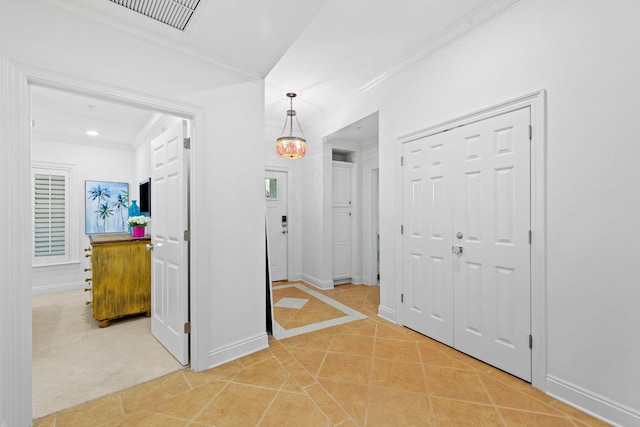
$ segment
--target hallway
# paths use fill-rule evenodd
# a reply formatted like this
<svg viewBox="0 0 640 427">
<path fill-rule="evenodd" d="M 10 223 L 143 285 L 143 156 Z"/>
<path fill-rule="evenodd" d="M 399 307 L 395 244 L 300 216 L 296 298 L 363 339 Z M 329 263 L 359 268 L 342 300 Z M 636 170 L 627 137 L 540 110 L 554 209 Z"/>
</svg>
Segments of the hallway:
<svg viewBox="0 0 640 427">
<path fill-rule="evenodd" d="M 198 374 L 185 369 L 37 421 L 34 425 L 40 427 L 86 426 L 298 426 L 557 426 L 578 427 L 607 425 L 544 394 L 524 382 L 410 330 L 390 323 L 376 316 L 380 288 L 361 285 L 341 285 L 323 294 L 364 314 L 366 318 L 280 340 L 270 339 L 270 348 Z"/>
</svg>

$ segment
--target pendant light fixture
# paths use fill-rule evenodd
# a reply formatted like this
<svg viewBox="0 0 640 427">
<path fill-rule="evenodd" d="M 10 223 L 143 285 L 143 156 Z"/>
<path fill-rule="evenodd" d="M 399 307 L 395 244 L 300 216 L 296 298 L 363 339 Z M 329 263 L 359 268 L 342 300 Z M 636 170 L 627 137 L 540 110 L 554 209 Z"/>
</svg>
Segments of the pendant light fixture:
<svg viewBox="0 0 640 427">
<path fill-rule="evenodd" d="M 287 112 L 287 117 L 285 120 L 285 124 L 283 128 L 282 134 L 284 134 L 288 122 L 289 126 L 289 136 L 282 136 L 277 139 L 276 146 L 276 151 L 278 155 L 284 158 L 296 160 L 302 158 L 306 152 L 306 140 L 301 136 L 293 136 L 293 119 L 296 115 L 296 111 L 292 107 L 292 99 L 297 96 L 295 93 L 287 93 L 286 96 L 290 98 L 290 108 Z M 296 121 L 301 135 L 303 135 L 301 127 L 296 116 Z"/>
</svg>

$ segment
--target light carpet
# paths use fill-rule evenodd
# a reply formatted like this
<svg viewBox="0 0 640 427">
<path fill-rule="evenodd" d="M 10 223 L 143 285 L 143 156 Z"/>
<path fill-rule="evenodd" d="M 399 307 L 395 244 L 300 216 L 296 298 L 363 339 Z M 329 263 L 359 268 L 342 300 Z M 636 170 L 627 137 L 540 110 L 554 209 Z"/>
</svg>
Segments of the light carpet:
<svg viewBox="0 0 640 427">
<path fill-rule="evenodd" d="M 32 302 L 33 312 L 33 417 L 36 419 L 162 376 L 183 368 L 150 333 L 150 318 L 138 316 L 114 321 L 107 328 L 98 328 L 98 322 L 92 317 L 91 306 L 85 304 L 89 294 L 80 290 L 74 291 L 34 296 Z"/>
</svg>

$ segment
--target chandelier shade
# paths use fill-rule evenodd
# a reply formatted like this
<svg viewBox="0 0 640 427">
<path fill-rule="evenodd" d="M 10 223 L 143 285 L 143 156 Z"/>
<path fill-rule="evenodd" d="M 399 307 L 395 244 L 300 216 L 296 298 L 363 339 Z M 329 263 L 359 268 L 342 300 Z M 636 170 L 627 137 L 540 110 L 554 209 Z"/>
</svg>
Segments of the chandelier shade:
<svg viewBox="0 0 640 427">
<path fill-rule="evenodd" d="M 296 122 L 302 135 L 302 130 L 296 116 L 296 112 L 292 107 L 292 101 L 296 94 L 294 93 L 287 93 L 286 96 L 290 98 L 290 108 L 287 112 L 287 116 L 285 120 L 285 124 L 282 133 L 284 133 L 288 123 L 289 125 L 289 135 L 279 137 L 276 142 L 276 151 L 279 156 L 285 158 L 295 160 L 302 158 L 306 153 L 306 140 L 301 136 L 294 136 L 293 131 L 293 118 L 296 117 Z"/>
</svg>

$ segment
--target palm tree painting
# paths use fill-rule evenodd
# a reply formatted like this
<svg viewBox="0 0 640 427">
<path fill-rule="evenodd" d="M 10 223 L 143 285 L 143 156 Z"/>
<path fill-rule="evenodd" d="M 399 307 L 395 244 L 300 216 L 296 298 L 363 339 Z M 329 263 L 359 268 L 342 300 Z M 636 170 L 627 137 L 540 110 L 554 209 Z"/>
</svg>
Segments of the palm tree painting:
<svg viewBox="0 0 640 427">
<path fill-rule="evenodd" d="M 86 180 L 85 185 L 85 231 L 87 234 L 110 233 L 126 233 L 128 229 L 127 221 L 128 217 L 129 193 L 129 184 L 120 182 L 94 181 Z"/>
</svg>

